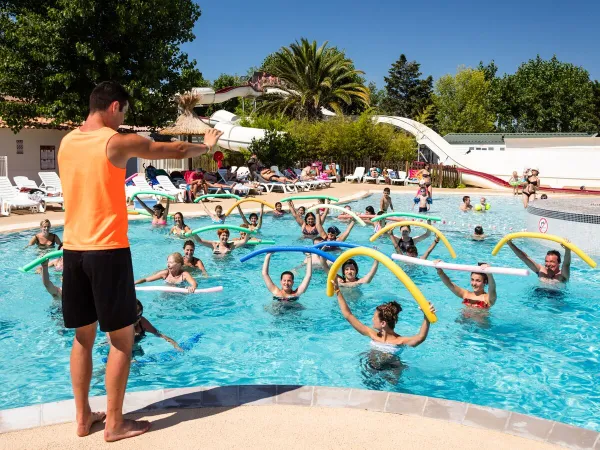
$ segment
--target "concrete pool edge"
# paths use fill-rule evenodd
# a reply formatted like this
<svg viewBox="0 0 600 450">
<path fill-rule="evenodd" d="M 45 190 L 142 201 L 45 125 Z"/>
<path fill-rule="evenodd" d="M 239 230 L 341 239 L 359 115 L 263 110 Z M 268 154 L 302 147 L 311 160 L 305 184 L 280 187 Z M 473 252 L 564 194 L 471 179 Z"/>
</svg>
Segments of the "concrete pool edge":
<svg viewBox="0 0 600 450">
<path fill-rule="evenodd" d="M 123 410 L 127 413 L 167 411 L 175 409 L 277 405 L 288 405 L 312 407 L 349 408 L 385 413 L 424 417 L 497 432 L 575 449 L 597 448 L 600 444 L 600 433 L 595 431 L 541 418 L 489 407 L 431 397 L 371 390 L 317 386 L 287 385 L 234 385 L 216 387 L 204 386 L 132 392 L 126 394 Z M 14 432 L 20 430 L 72 422 L 75 416 L 73 399 L 0 411 L 0 433 Z M 105 410 L 106 396 L 90 397 L 90 403 L 93 410 Z"/>
</svg>

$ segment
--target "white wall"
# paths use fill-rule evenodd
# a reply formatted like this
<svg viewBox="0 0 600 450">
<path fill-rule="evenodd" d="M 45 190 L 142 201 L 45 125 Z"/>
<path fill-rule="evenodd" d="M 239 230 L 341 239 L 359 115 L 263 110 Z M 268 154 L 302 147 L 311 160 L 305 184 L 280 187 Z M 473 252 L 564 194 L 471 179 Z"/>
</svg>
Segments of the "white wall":
<svg viewBox="0 0 600 450">
<path fill-rule="evenodd" d="M 14 183 L 13 176 L 26 176 L 39 184 L 41 181 L 38 176 L 38 172 L 42 171 L 40 167 L 40 146 L 55 146 L 57 157 L 61 139 L 70 131 L 65 130 L 41 129 L 23 129 L 20 133 L 14 134 L 10 129 L 0 128 L 0 155 L 6 155 L 8 160 L 8 174 L 10 181 Z M 23 154 L 17 154 L 17 140 L 23 140 Z M 58 163 L 55 171 L 58 172 Z"/>
</svg>

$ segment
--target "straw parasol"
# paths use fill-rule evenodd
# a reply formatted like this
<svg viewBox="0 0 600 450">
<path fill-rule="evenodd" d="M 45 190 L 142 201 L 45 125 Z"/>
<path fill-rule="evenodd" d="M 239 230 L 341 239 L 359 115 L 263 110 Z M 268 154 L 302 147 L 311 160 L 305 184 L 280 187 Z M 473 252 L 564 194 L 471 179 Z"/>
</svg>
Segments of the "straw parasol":
<svg viewBox="0 0 600 450">
<path fill-rule="evenodd" d="M 160 134 L 165 135 L 186 135 L 188 142 L 192 142 L 192 136 L 204 135 L 212 127 L 206 123 L 195 113 L 193 109 L 199 102 L 200 96 L 191 92 L 187 92 L 176 97 L 179 108 L 182 112 L 172 126 L 160 130 Z M 190 157 L 188 165 L 191 167 L 192 162 Z M 217 146 L 215 146 L 212 153 L 217 150 Z"/>
</svg>

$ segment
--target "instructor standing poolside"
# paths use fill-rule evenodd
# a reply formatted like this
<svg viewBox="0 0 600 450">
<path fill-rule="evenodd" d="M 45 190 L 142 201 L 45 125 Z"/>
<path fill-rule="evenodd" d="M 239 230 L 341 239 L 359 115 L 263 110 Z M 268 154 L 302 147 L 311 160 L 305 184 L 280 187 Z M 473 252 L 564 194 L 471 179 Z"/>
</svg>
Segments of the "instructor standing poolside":
<svg viewBox="0 0 600 450">
<path fill-rule="evenodd" d="M 104 437 L 106 441 L 115 441 L 141 434 L 149 429 L 149 421 L 124 420 L 122 410 L 134 340 L 134 325 L 137 319 L 136 302 L 131 256 L 127 234 L 128 220 L 125 198 L 125 166 L 130 157 L 153 159 L 184 159 L 207 153 L 217 142 L 221 132 L 211 129 L 206 133 L 204 144 L 195 145 L 184 142 L 167 143 L 155 142 L 134 134 L 120 134 L 116 131 L 123 122 L 129 106 L 129 93 L 116 82 L 102 82 L 90 94 L 90 112 L 84 125 L 63 137 L 59 151 L 58 160 L 64 196 L 65 214 L 64 237 L 64 276 L 62 302 L 65 327 L 76 329 L 70 358 L 71 376 L 76 407 L 77 435 L 82 436 L 89 434 L 91 425 L 106 418 Z M 91 412 L 88 398 L 92 371 L 92 352 L 99 321 L 101 331 L 109 333 L 110 349 L 106 370 L 107 414 Z"/>
</svg>

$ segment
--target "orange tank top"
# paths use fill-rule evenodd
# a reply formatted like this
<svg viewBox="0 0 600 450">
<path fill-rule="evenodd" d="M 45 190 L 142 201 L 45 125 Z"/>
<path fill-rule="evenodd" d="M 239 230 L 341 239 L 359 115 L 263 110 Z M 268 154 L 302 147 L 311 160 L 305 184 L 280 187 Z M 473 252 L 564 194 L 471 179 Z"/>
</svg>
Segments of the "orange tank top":
<svg viewBox="0 0 600 450">
<path fill-rule="evenodd" d="M 63 138 L 58 152 L 58 163 L 64 199 L 65 219 L 63 242 L 65 249 L 79 251 L 129 248 L 127 233 L 128 229 L 128 220 L 124 182 L 126 171 L 113 165 L 108 159 L 106 152 L 108 142 L 117 132 L 110 128 L 104 127 L 95 131 L 85 132 L 75 129 Z"/>
</svg>

